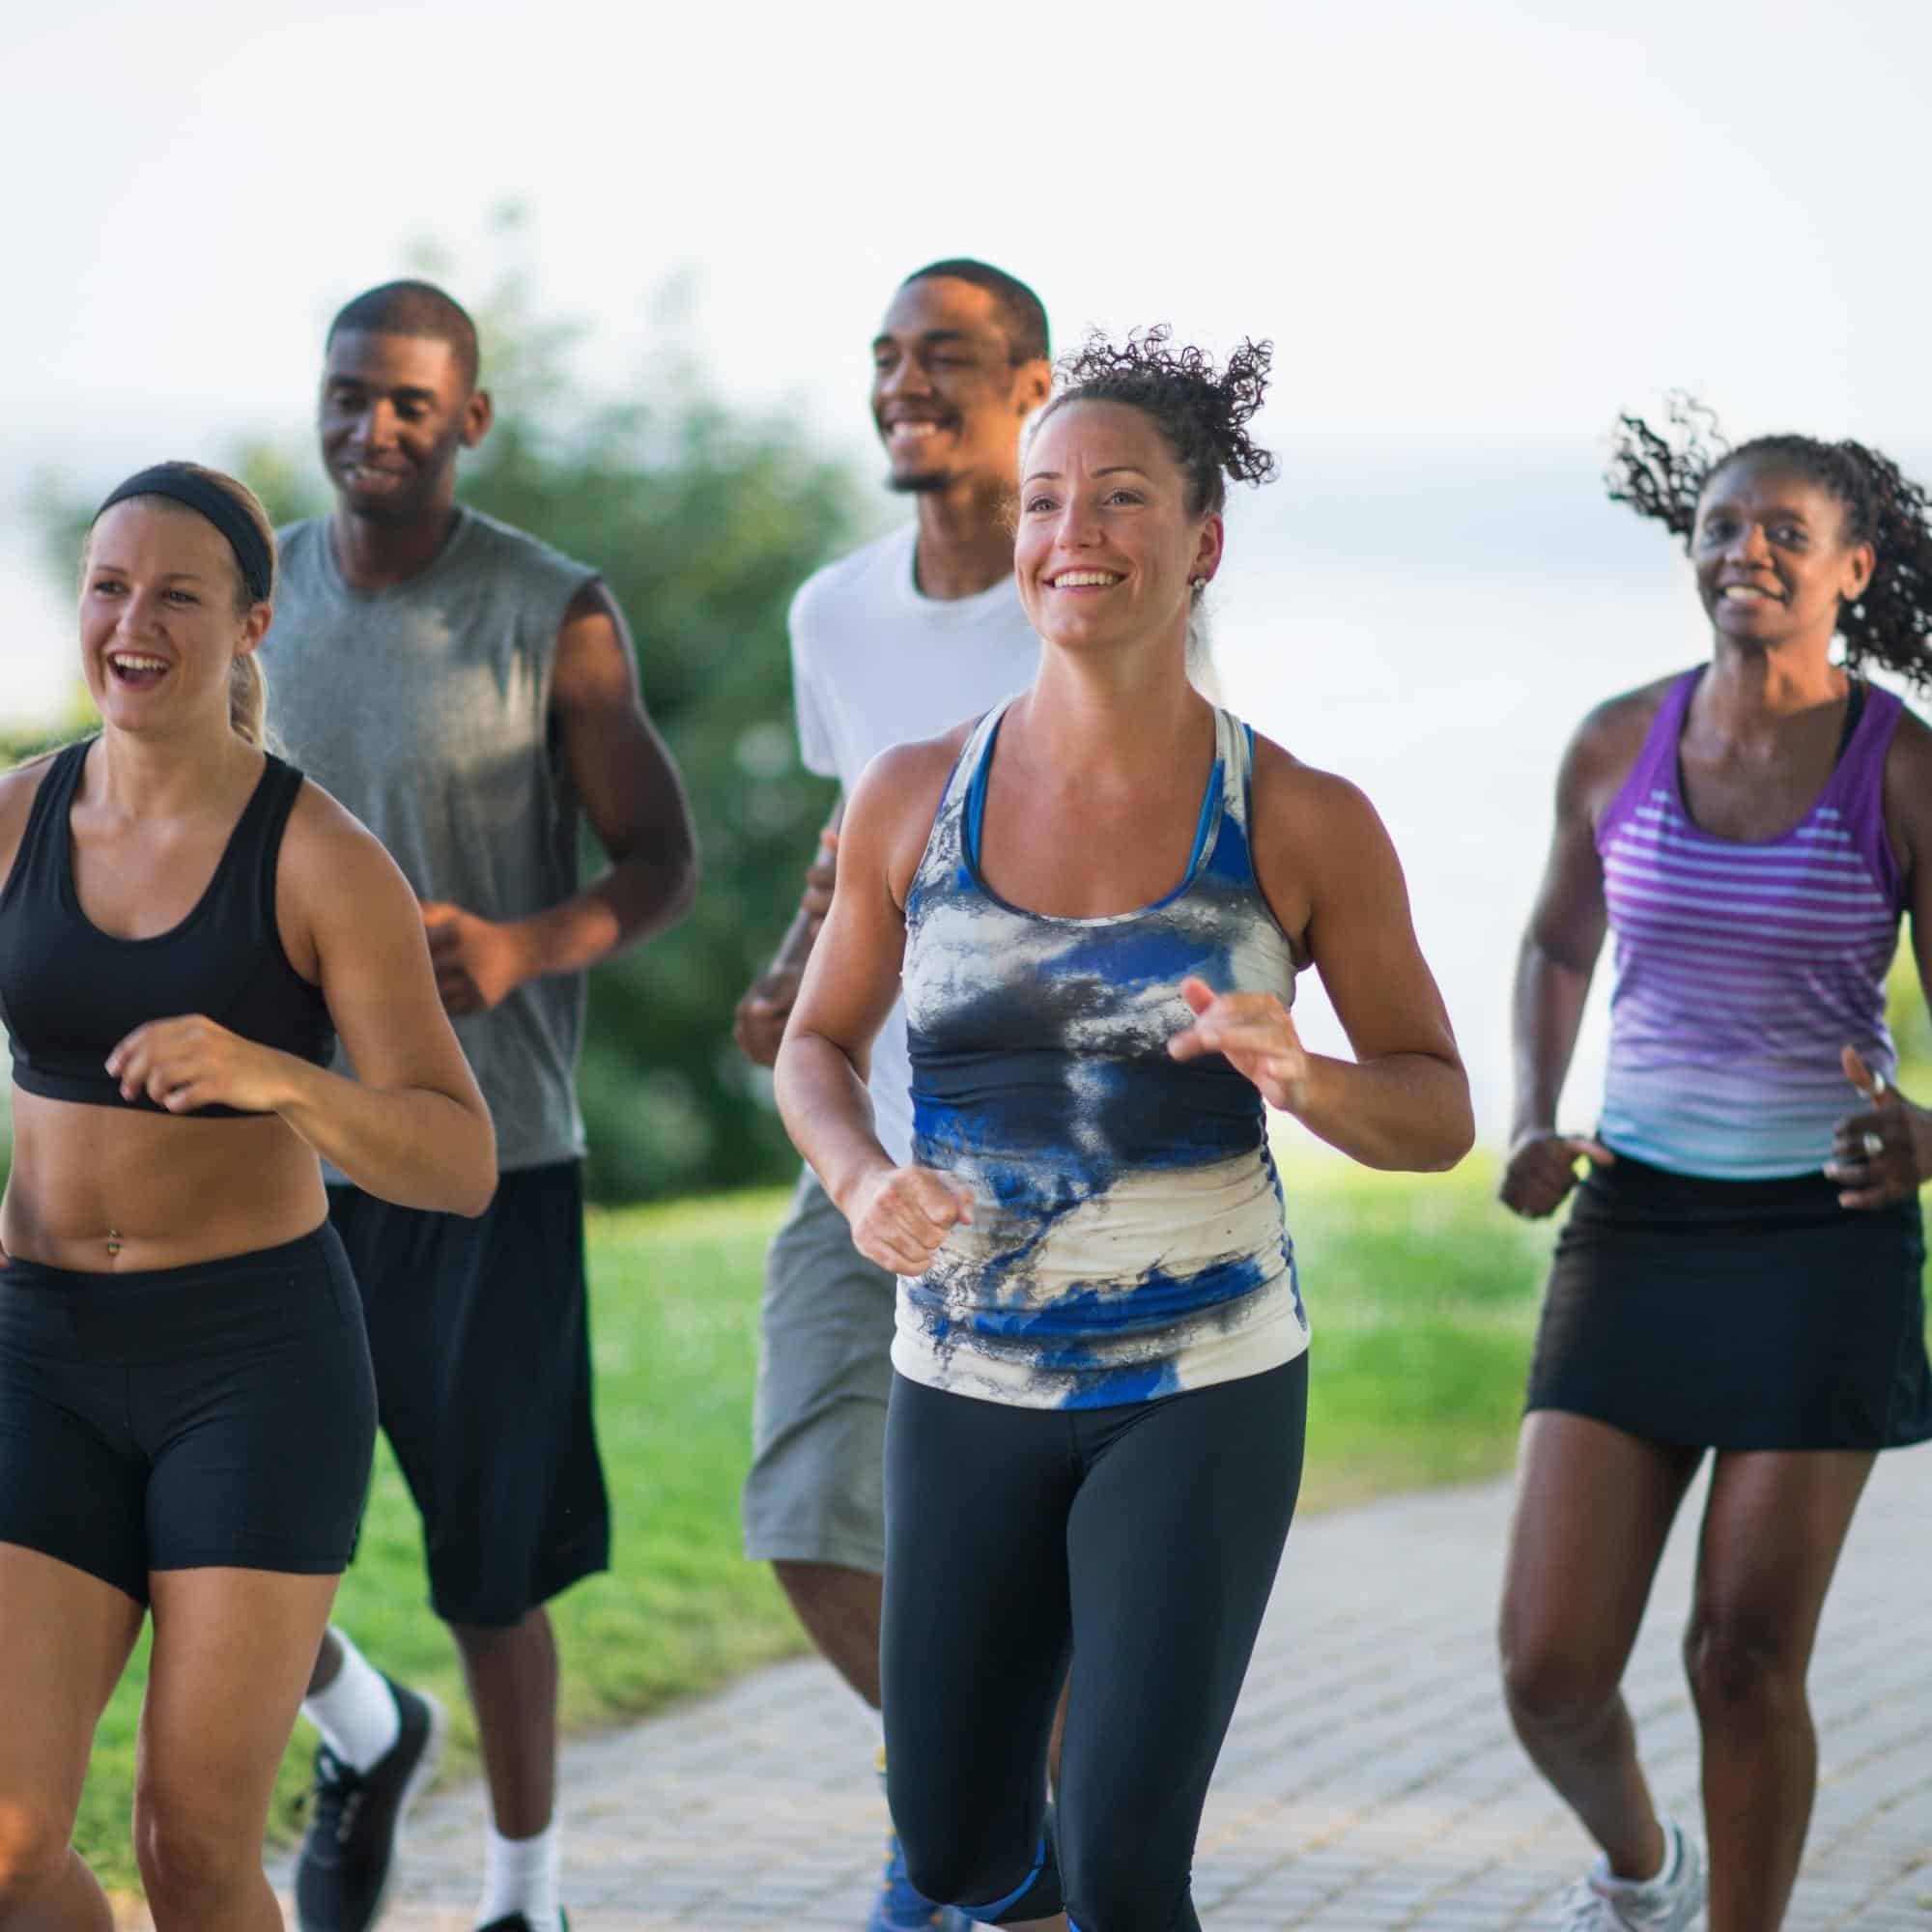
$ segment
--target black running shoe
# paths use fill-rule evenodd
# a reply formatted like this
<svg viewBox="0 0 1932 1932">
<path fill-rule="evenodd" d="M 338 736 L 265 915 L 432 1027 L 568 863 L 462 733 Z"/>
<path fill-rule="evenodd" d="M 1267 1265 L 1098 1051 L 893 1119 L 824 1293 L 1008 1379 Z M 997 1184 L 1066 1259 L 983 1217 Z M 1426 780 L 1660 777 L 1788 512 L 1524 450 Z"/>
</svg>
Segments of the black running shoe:
<svg viewBox="0 0 1932 1932">
<path fill-rule="evenodd" d="M 439 1703 L 384 1677 L 398 1706 L 402 1728 L 396 1743 L 366 1774 L 343 1764 L 326 1745 L 318 1747 L 310 1817 L 296 1867 L 295 1895 L 300 1932 L 367 1932 L 376 1922 L 392 1874 L 399 1824 L 405 1810 L 435 1769 L 446 1721 Z"/>
<path fill-rule="evenodd" d="M 486 1926 L 477 1928 L 477 1932 L 532 1932 L 530 1920 L 520 1911 L 492 1921 Z M 568 1918 L 559 1909 L 558 1921 L 561 1932 L 568 1932 Z"/>
</svg>

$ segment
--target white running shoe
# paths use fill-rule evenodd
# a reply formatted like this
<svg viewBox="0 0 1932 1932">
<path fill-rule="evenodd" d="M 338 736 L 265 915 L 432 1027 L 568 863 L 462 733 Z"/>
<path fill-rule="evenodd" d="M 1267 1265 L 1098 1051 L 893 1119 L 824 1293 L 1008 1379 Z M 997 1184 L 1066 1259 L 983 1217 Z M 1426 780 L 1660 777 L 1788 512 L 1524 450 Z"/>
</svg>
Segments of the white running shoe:
<svg viewBox="0 0 1932 1932">
<path fill-rule="evenodd" d="M 1564 1894 L 1560 1932 L 1685 1932 L 1703 1907 L 1707 1889 L 1700 1848 L 1674 1822 L 1664 1821 L 1667 1850 L 1664 1867 L 1658 1877 L 1646 1882 L 1622 1881 L 1611 1877 L 1606 1857 L 1600 1854 L 1591 1870 Z"/>
</svg>

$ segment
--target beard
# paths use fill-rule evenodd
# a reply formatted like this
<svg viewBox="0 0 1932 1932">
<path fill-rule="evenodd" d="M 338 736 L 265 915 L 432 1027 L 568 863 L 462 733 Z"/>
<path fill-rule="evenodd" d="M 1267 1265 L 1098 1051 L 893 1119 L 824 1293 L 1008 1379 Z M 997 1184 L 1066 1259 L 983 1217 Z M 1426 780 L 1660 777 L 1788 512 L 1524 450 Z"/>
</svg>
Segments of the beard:
<svg viewBox="0 0 1932 1932">
<path fill-rule="evenodd" d="M 931 494 L 946 490 L 954 479 L 951 471 L 940 469 L 913 472 L 891 471 L 886 479 L 888 489 L 895 494 Z"/>
</svg>

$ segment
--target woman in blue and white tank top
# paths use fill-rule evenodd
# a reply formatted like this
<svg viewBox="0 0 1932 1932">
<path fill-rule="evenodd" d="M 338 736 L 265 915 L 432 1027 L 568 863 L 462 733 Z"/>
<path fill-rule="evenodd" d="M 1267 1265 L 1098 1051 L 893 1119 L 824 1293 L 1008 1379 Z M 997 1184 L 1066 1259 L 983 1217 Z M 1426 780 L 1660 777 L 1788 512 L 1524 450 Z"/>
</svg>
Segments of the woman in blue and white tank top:
<svg viewBox="0 0 1932 1932">
<path fill-rule="evenodd" d="M 1518 1119 L 1502 1197 L 1519 1214 L 1548 1215 L 1591 1164 L 1556 1250 L 1530 1378 L 1502 1620 L 1505 1681 L 1518 1734 L 1603 1849 L 1560 1921 L 1574 1932 L 1689 1927 L 1705 1900 L 1698 1845 L 1653 1804 L 1619 1684 L 1664 1542 L 1703 1453 L 1715 1453 L 1686 1656 L 1700 1725 L 1711 1932 L 1770 1932 L 1781 1922 L 1798 1873 L 1817 1772 L 1804 1683 L 1824 1596 L 1877 1451 L 1932 1436 L 1918 1186 L 1932 1170 L 1932 1115 L 1900 1099 L 1885 986 L 1908 909 L 1920 980 L 1932 984 L 1932 730 L 1863 673 L 1874 668 L 1932 686 L 1932 526 L 1923 493 L 1863 446 L 1776 435 L 1729 450 L 1686 411 L 1671 436 L 1627 421 L 1611 492 L 1686 539 L 1713 634 L 1710 661 L 1604 703 L 1584 721 L 1563 760 L 1551 858 L 1524 943 L 1517 986 Z M 1607 935 L 1616 952 L 1607 1088 L 1593 1136 L 1563 1136 L 1554 1119 L 1595 959 Z"/>
<path fill-rule="evenodd" d="M 1246 433 L 1265 383 L 1266 347 L 1241 349 L 1224 372 L 1157 332 L 1075 355 L 1024 453 L 1015 561 L 1022 599 L 1046 646 L 1034 687 L 942 738 L 884 753 L 855 790 L 844 824 L 836 895 L 776 1067 L 785 1123 L 870 1257 L 901 1277 L 887 1452 L 884 1700 L 891 1804 L 914 1885 L 985 1922 L 1021 1923 L 1065 1912 L 1081 1932 L 1195 1927 L 1188 1877 L 1201 1810 L 1278 1563 L 1299 1481 L 1309 1330 L 1265 1129 L 1264 1101 L 1369 1165 L 1435 1170 L 1458 1160 L 1472 1139 L 1468 1091 L 1440 999 L 1414 939 L 1399 865 L 1375 812 L 1352 785 L 1305 767 L 1189 689 L 1185 665 L 1192 609 L 1221 561 L 1227 477 L 1261 482 L 1274 468 Z M 865 1077 L 868 1042 L 901 986 L 910 1034 L 916 1159 L 895 1167 L 872 1132 Z M 1358 1058 L 1307 1053 L 1288 1013 L 1297 969 L 1320 968 Z M 1044 1814 L 1047 1744 L 1064 1678 L 1068 1693 L 1056 1821 Z"/>
</svg>

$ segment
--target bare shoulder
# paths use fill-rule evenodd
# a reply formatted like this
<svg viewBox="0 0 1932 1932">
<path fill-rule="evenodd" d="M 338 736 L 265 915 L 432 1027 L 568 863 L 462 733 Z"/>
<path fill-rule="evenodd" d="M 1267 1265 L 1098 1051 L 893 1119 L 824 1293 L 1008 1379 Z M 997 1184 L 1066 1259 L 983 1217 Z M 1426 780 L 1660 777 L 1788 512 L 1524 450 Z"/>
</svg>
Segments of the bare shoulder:
<svg viewBox="0 0 1932 1932">
<path fill-rule="evenodd" d="M 50 752 L 0 773 L 0 886 L 10 874 L 32 811 L 33 804 L 58 752 Z"/>
<path fill-rule="evenodd" d="M 1659 713 L 1682 673 L 1674 673 L 1605 699 L 1586 713 L 1571 737 L 1564 755 L 1565 781 L 1583 781 L 1599 785 L 1612 779 L 1619 782 L 1633 766 Z"/>
<path fill-rule="evenodd" d="M 1272 740 L 1256 733 L 1250 806 L 1270 845 L 1287 844 L 1291 849 L 1330 850 L 1338 839 L 1344 842 L 1381 833 L 1381 822 L 1364 788 L 1343 776 L 1304 762 Z"/>
<path fill-rule="evenodd" d="M 1903 707 L 1888 753 L 1887 780 L 1889 784 L 1894 777 L 1921 788 L 1932 789 L 1932 726 L 1908 705 Z"/>
<path fill-rule="evenodd" d="M 969 720 L 937 736 L 895 745 L 876 754 L 862 771 L 847 807 L 847 814 L 863 809 L 874 816 L 916 807 L 930 792 L 934 810 L 949 777 L 978 723 Z"/>
<path fill-rule="evenodd" d="M 894 898 L 902 903 L 926 844 L 949 780 L 978 723 L 969 720 L 935 737 L 895 745 L 877 754 L 862 772 L 847 803 L 840 830 L 840 869 L 855 856 L 862 865 L 880 864 L 892 885 Z"/>
<path fill-rule="evenodd" d="M 0 824 L 9 824 L 17 819 L 22 826 L 32 808 L 32 803 L 62 747 L 0 771 Z"/>
<path fill-rule="evenodd" d="M 1932 726 L 1908 706 L 1903 709 L 1888 750 L 1882 783 L 1885 816 L 1910 872 L 1932 858 Z"/>
<path fill-rule="evenodd" d="M 280 868 L 283 879 L 296 887 L 304 905 L 319 907 L 341 900 L 365 915 L 371 908 L 365 895 L 409 891 L 393 859 L 373 833 L 319 784 L 305 778 L 290 812 L 282 844 Z"/>
</svg>

